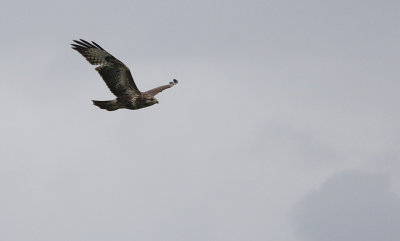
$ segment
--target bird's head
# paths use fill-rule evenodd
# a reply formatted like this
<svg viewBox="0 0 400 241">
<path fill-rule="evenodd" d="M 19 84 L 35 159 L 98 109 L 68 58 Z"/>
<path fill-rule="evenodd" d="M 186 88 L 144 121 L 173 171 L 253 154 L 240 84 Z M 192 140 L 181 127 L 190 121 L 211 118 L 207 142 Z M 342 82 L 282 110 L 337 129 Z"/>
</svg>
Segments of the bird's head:
<svg viewBox="0 0 400 241">
<path fill-rule="evenodd" d="M 149 105 L 153 105 L 159 103 L 157 99 L 155 97 L 151 96 L 150 96 L 146 98 L 146 103 Z"/>
</svg>

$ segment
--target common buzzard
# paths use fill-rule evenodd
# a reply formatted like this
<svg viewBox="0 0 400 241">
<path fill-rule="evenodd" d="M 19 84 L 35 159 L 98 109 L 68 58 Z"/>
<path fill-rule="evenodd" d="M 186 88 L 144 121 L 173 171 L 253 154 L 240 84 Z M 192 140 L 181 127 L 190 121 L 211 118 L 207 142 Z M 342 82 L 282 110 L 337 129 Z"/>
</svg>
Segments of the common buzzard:
<svg viewBox="0 0 400 241">
<path fill-rule="evenodd" d="M 80 41 L 72 40 L 76 43 L 71 44 L 73 49 L 74 49 L 84 56 L 89 63 L 93 65 L 99 65 L 95 69 L 101 76 L 110 90 L 117 98 L 113 100 L 101 101 L 93 100 L 93 104 L 104 110 L 113 111 L 122 108 L 130 109 L 133 110 L 147 107 L 159 102 L 154 96 L 164 90 L 172 87 L 179 82 L 175 79 L 168 84 L 160 86 L 142 93 L 137 87 L 130 72 L 129 68 L 120 61 L 106 51 L 100 46 L 93 41 L 90 43 L 80 38 Z"/>
</svg>

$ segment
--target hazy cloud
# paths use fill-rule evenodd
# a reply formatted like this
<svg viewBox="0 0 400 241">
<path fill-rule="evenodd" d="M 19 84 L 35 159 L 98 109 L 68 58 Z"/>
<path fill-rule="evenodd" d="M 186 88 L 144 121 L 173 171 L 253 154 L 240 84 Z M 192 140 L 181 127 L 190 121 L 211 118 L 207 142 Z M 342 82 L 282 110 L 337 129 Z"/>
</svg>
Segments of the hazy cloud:
<svg viewBox="0 0 400 241">
<path fill-rule="evenodd" d="M 294 224 L 297 232 L 303 240 L 310 241 L 318 241 L 322 240 L 333 241 L 352 241 L 357 240 L 374 241 L 378 240 L 387 241 L 396 241 L 400 235 L 400 200 L 397 195 L 391 191 L 390 186 L 386 177 L 382 175 L 374 175 L 357 172 L 345 172 L 347 173 L 337 174 L 330 178 L 317 190 L 312 192 L 297 204 L 294 214 Z"/>
<path fill-rule="evenodd" d="M 400 52 L 399 1 L 348 0 L 330 1 L 305 0 L 269 1 L 262 0 L 240 1 L 216 0 L 190 1 L 177 0 L 55 1 L 6 1 L 0 11 L 1 46 L 0 134 L 0 241 L 12 241 L 169 240 L 238 240 L 299 241 L 290 226 L 291 209 L 305 194 L 318 187 L 331 175 L 346 170 L 390 170 L 390 175 L 397 176 L 399 153 L 400 114 L 398 110 L 400 81 L 398 57 Z M 70 48 L 71 41 L 78 38 L 95 41 L 129 67 L 140 90 L 146 90 L 178 78 L 179 85 L 158 95 L 159 105 L 136 111 L 105 112 L 92 105 L 91 99 L 106 100 L 113 97 L 96 71 L 84 58 Z M 385 184 L 372 190 L 384 200 L 389 195 Z"/>
</svg>

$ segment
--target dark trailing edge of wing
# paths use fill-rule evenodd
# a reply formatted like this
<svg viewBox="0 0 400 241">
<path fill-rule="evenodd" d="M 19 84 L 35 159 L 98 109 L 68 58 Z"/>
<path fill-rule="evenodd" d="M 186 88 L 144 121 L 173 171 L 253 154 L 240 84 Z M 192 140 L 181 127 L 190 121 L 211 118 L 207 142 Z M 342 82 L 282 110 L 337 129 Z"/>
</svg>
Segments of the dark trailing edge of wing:
<svg viewBox="0 0 400 241">
<path fill-rule="evenodd" d="M 73 41 L 78 44 L 70 44 L 74 47 L 71 47 L 76 50 L 83 48 L 97 48 L 102 50 L 105 51 L 102 47 L 93 41 L 91 42 L 93 43 L 90 43 L 82 39 L 79 40 L 81 41 L 75 40 L 73 40 Z"/>
</svg>

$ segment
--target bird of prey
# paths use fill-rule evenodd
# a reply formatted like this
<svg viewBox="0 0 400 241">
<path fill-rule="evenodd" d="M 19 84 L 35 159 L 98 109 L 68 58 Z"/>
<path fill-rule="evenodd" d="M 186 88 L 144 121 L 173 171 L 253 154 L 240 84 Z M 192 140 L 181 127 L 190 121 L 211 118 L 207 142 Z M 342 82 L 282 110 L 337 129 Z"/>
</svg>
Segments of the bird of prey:
<svg viewBox="0 0 400 241">
<path fill-rule="evenodd" d="M 168 88 L 172 87 L 179 82 L 175 79 L 167 85 L 163 85 L 152 89 L 145 92 L 141 92 L 136 85 L 128 67 L 109 53 L 96 43 L 92 41 L 91 43 L 80 38 L 80 41 L 74 40 L 72 41 L 76 42 L 71 44 L 73 49 L 77 51 L 86 58 L 89 63 L 93 65 L 99 65 L 95 69 L 101 76 L 110 90 L 117 98 L 113 100 L 101 101 L 93 100 L 93 104 L 102 109 L 112 111 L 123 108 L 134 110 L 147 107 L 158 103 L 158 101 L 155 97 L 155 95 Z"/>
</svg>

